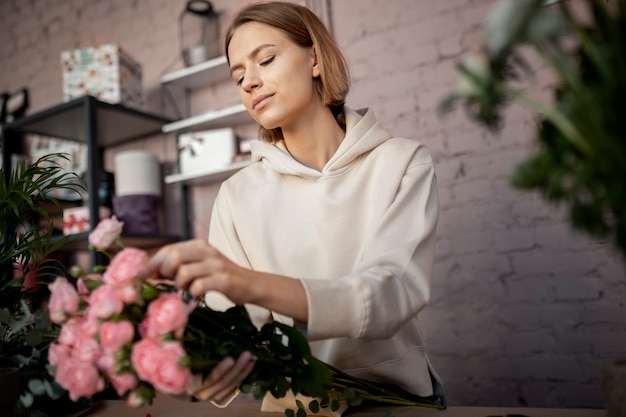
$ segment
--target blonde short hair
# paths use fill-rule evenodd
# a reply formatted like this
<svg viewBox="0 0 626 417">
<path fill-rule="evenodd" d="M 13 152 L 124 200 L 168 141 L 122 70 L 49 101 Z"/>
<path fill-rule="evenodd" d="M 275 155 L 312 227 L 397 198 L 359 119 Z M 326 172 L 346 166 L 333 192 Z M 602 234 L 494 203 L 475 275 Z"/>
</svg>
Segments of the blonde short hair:
<svg viewBox="0 0 626 417">
<path fill-rule="evenodd" d="M 329 106 L 338 123 L 345 129 L 345 118 L 343 108 L 349 89 L 349 73 L 345 58 L 335 41 L 319 18 L 307 8 L 293 3 L 276 1 L 251 4 L 245 7 L 235 15 L 225 36 L 225 50 L 228 58 L 228 48 L 235 31 L 242 25 L 249 22 L 256 22 L 266 24 L 282 31 L 295 43 L 305 48 L 312 47 L 316 55 L 321 75 L 315 81 L 317 91 L 325 105 Z M 283 139 L 281 128 L 267 130 L 261 126 L 259 134 L 261 139 L 272 143 Z"/>
</svg>

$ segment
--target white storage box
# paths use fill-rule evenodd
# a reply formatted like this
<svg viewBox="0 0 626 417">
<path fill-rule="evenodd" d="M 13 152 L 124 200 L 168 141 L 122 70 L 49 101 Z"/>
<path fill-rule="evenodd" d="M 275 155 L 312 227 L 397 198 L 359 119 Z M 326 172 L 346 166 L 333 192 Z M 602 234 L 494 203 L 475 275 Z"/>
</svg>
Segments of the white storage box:
<svg viewBox="0 0 626 417">
<path fill-rule="evenodd" d="M 121 104 L 138 109 L 142 108 L 142 73 L 141 66 L 136 62 L 116 44 L 105 44 L 98 47 L 91 47 L 80 49 L 63 51 L 61 55 L 63 86 L 63 100 L 67 101 L 87 95 L 93 96 L 105 102 L 116 104 Z"/>
<path fill-rule="evenodd" d="M 226 168 L 231 165 L 234 157 L 237 153 L 237 142 L 232 128 L 225 128 L 199 132 L 185 133 L 178 136 L 179 161 L 180 173 L 199 173 L 212 171 Z"/>
</svg>

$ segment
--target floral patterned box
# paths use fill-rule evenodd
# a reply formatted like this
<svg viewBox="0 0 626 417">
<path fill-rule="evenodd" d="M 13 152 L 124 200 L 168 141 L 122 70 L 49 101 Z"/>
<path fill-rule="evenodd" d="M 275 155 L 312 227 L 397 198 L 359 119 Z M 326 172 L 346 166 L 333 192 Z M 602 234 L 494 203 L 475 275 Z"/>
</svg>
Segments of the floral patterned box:
<svg viewBox="0 0 626 417">
<path fill-rule="evenodd" d="M 82 49 L 69 50 L 61 52 L 61 58 L 63 85 L 63 100 L 67 101 L 87 95 L 93 96 L 105 102 L 116 104 L 120 104 L 140 110 L 142 106 L 142 67 L 128 55 L 118 44 L 105 44 L 98 47 L 90 47 Z"/>
<path fill-rule="evenodd" d="M 63 234 L 67 235 L 86 232 L 90 230 L 89 219 L 89 208 L 86 206 L 76 207 L 66 208 L 63 212 Z M 111 209 L 107 207 L 101 206 L 99 209 L 100 220 L 107 218 L 111 216 Z"/>
</svg>

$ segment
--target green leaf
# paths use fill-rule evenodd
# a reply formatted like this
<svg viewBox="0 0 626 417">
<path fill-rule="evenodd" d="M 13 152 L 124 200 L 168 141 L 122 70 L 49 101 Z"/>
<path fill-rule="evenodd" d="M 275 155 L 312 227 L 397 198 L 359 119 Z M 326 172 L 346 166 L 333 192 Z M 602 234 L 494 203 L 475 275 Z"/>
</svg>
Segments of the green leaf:
<svg viewBox="0 0 626 417">
<path fill-rule="evenodd" d="M 320 409 L 320 405 L 318 400 L 313 400 L 309 403 L 308 407 L 310 411 L 316 414 L 319 413 Z"/>
<path fill-rule="evenodd" d="M 28 389 L 35 395 L 40 395 L 46 392 L 46 388 L 44 384 L 41 380 L 37 379 L 30 379 L 28 382 Z"/>
<path fill-rule="evenodd" d="M 23 392 L 25 393 L 21 394 L 19 398 L 25 408 L 29 408 L 33 405 L 34 401 L 34 396 L 29 392 Z"/>
</svg>

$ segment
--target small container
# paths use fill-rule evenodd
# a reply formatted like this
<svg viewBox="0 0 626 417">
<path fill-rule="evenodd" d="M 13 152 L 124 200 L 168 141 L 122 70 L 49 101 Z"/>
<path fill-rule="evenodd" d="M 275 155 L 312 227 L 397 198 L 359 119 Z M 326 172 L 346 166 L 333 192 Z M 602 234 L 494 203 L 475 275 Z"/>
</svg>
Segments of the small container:
<svg viewBox="0 0 626 417">
<path fill-rule="evenodd" d="M 115 171 L 115 195 L 119 196 L 132 195 L 148 195 L 161 196 L 161 181 L 160 165 L 156 156 L 150 152 L 139 150 L 133 150 L 131 151 L 124 151 L 117 154 L 114 159 Z"/>
<path fill-rule="evenodd" d="M 159 233 L 159 215 L 158 208 L 160 200 L 160 196 L 145 195 L 133 195 L 113 196 L 113 202 L 114 214 L 119 221 L 123 222 L 123 233 L 128 234 L 137 234 L 142 235 Z"/>
</svg>

